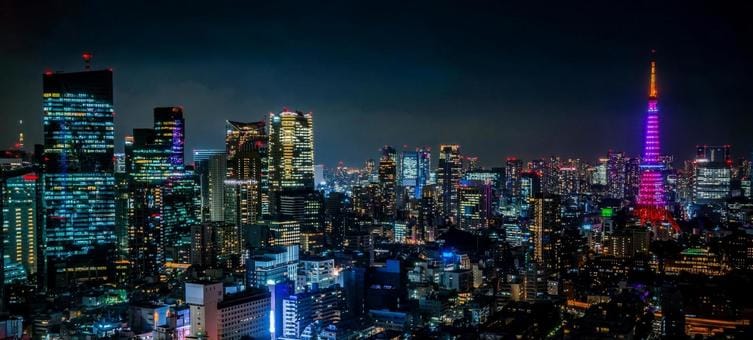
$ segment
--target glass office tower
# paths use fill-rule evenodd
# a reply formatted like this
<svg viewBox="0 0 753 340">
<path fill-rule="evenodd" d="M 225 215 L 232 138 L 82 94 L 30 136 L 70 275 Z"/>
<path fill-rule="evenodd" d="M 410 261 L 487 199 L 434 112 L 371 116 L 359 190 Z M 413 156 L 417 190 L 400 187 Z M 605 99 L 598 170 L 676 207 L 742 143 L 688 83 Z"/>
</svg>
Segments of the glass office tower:
<svg viewBox="0 0 753 340">
<path fill-rule="evenodd" d="M 48 257 L 66 258 L 75 255 L 84 255 L 97 246 L 114 244 L 115 239 L 115 184 L 113 172 L 114 164 L 114 124 L 112 70 L 101 70 L 70 73 L 47 73 L 43 76 L 44 172 L 44 201 L 46 209 L 46 252 Z"/>
</svg>

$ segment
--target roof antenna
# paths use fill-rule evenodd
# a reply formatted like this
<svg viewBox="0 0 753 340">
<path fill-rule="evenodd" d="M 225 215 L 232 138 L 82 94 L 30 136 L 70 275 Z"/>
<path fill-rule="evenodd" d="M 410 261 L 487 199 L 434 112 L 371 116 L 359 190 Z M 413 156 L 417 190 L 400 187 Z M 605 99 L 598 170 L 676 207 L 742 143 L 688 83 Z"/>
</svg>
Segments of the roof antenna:
<svg viewBox="0 0 753 340">
<path fill-rule="evenodd" d="M 82 54 L 82 58 L 84 62 L 84 69 L 88 71 L 89 70 L 91 69 L 91 60 L 93 56 L 93 54 L 89 52 L 83 52 Z"/>
<path fill-rule="evenodd" d="M 22 150 L 24 147 L 24 141 L 23 124 L 23 120 L 19 120 L 19 134 L 17 142 L 15 145 L 15 148 L 19 150 Z"/>
</svg>

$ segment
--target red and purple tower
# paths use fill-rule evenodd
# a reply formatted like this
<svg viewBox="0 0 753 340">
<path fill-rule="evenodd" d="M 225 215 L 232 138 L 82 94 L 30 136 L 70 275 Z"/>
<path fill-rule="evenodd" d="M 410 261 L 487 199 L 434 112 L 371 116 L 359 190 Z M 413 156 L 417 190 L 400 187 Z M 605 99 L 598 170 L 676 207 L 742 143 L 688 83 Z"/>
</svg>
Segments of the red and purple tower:
<svg viewBox="0 0 753 340">
<path fill-rule="evenodd" d="M 663 166 L 660 160 L 659 110 L 658 109 L 658 93 L 656 85 L 656 61 L 652 59 L 650 66 L 650 85 L 648 107 L 648 113 L 646 121 L 643 157 L 641 163 L 641 177 L 639 193 L 637 200 L 638 206 L 659 209 L 664 209 L 666 205 L 664 197 L 662 170 Z"/>
<path fill-rule="evenodd" d="M 658 97 L 656 78 L 656 62 L 653 57 L 650 63 L 650 82 L 648 108 L 645 130 L 645 135 L 643 155 L 640 166 L 641 170 L 640 186 L 637 201 L 637 215 L 643 222 L 660 223 L 669 223 L 675 232 L 679 232 L 680 228 L 667 209 L 667 205 L 664 195 L 664 187 L 662 171 L 663 165 L 660 159 L 660 143 Z"/>
</svg>

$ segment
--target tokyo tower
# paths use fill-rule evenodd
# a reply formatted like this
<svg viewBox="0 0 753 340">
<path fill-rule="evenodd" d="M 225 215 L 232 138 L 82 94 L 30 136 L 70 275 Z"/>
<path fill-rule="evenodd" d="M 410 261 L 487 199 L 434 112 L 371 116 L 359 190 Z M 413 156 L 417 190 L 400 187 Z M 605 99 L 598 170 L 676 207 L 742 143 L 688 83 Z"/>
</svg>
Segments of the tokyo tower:
<svg viewBox="0 0 753 340">
<path fill-rule="evenodd" d="M 664 187 L 662 171 L 663 167 L 660 157 L 661 146 L 660 142 L 658 96 L 656 66 L 656 62 L 652 55 L 650 66 L 650 82 L 643 154 L 640 166 L 641 170 L 640 185 L 637 200 L 637 214 L 643 222 L 669 222 L 675 230 L 679 230 L 678 226 L 667 210 L 664 194 Z"/>
</svg>

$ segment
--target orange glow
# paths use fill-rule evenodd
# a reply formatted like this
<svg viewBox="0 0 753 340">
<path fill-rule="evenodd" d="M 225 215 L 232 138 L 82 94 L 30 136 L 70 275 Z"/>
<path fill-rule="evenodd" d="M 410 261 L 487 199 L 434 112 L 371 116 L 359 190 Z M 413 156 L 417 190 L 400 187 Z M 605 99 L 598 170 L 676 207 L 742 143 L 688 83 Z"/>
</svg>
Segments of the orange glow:
<svg viewBox="0 0 753 340">
<path fill-rule="evenodd" d="M 656 63 L 655 61 L 651 61 L 651 65 L 650 84 L 650 90 L 649 97 L 652 98 L 658 98 L 658 92 L 656 84 Z"/>
</svg>

